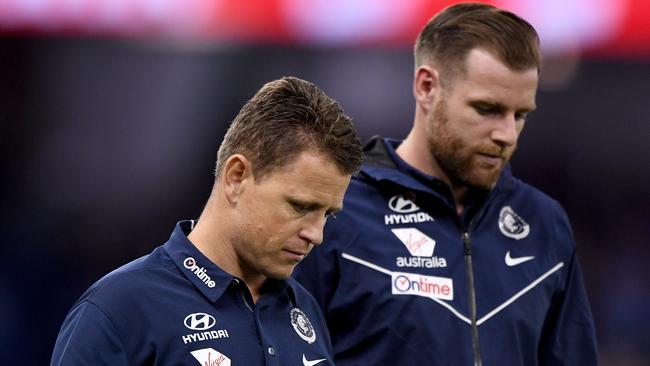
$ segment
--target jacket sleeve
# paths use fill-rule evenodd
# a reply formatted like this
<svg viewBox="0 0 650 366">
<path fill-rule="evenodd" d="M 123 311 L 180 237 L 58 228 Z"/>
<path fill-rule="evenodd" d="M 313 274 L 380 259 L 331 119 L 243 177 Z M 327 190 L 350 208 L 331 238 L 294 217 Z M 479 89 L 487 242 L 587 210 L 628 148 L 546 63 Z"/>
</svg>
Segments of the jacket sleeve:
<svg viewBox="0 0 650 366">
<path fill-rule="evenodd" d="M 65 319 L 56 341 L 50 365 L 55 366 L 98 365 L 129 365 L 125 350 L 113 324 L 103 311 L 91 302 L 84 301 L 72 310 Z"/>
<path fill-rule="evenodd" d="M 580 268 L 576 253 L 574 251 L 569 264 L 564 291 L 560 292 L 554 300 L 546 321 L 539 350 L 540 365 L 566 366 L 589 366 L 598 364 L 596 340 L 594 323 L 586 293 Z"/>
</svg>

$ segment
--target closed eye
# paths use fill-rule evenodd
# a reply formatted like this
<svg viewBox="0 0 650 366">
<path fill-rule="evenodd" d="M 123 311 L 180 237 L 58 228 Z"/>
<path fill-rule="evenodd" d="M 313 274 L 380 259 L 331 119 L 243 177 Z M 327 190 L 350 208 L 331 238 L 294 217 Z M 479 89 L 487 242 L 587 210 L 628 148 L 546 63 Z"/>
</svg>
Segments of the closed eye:
<svg viewBox="0 0 650 366">
<path fill-rule="evenodd" d="M 308 205 L 292 201 L 289 202 L 295 212 L 301 214 L 305 214 L 311 211 L 313 209 Z"/>
<path fill-rule="evenodd" d="M 478 114 L 485 116 L 500 116 L 509 113 L 506 107 L 500 104 L 490 103 L 477 101 L 470 104 Z M 535 107 L 528 109 L 522 109 L 515 112 L 514 116 L 515 120 L 520 122 L 524 122 L 529 113 L 533 111 Z"/>
<path fill-rule="evenodd" d="M 315 203 L 311 203 L 301 202 L 291 198 L 287 200 L 295 212 L 301 215 L 305 215 L 316 211 L 323 210 L 325 206 Z M 331 209 L 323 213 L 324 217 L 327 221 L 328 218 L 336 219 L 336 215 L 341 209 Z"/>
<path fill-rule="evenodd" d="M 504 109 L 502 106 L 495 104 L 481 102 L 477 102 L 475 103 L 471 103 L 472 107 L 475 109 L 478 114 L 487 116 L 490 115 L 498 115 L 504 113 Z"/>
</svg>

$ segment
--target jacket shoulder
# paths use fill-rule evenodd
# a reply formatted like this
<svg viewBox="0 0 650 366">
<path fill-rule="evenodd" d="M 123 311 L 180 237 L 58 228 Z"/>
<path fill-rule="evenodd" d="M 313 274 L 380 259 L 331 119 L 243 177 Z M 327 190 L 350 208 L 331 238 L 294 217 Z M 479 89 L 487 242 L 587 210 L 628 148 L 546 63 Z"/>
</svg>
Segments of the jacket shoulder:
<svg viewBox="0 0 650 366">
<path fill-rule="evenodd" d="M 562 219 L 569 220 L 566 212 L 562 205 L 558 201 L 541 190 L 515 177 L 511 177 L 506 189 L 503 189 L 505 193 L 512 196 L 516 200 L 521 200 L 534 207 L 539 210 L 541 210 L 544 214 L 557 216 Z"/>
</svg>

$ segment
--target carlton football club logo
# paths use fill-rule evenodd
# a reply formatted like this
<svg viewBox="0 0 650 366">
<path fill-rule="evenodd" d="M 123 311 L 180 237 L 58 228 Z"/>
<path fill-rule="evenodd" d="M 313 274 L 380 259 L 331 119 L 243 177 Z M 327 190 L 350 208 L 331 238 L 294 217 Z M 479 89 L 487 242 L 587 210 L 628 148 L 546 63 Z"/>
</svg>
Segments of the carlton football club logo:
<svg viewBox="0 0 650 366">
<path fill-rule="evenodd" d="M 516 214 L 510 206 L 504 206 L 501 210 L 499 216 L 498 225 L 501 232 L 506 236 L 515 239 L 519 240 L 527 237 L 530 231 L 530 226 L 520 216 Z"/>
<path fill-rule="evenodd" d="M 297 308 L 293 308 L 290 312 L 290 317 L 291 323 L 294 329 L 299 336 L 304 340 L 310 344 L 314 342 L 316 338 L 316 334 L 313 327 L 311 323 L 305 314 L 301 310 Z"/>
</svg>

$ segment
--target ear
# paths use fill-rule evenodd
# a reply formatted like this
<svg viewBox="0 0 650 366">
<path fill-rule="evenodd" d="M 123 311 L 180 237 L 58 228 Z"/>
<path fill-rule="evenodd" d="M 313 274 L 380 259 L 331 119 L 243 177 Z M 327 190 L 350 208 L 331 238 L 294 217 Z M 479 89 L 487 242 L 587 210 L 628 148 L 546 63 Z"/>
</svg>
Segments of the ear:
<svg viewBox="0 0 650 366">
<path fill-rule="evenodd" d="M 434 68 L 428 65 L 422 65 L 416 69 L 414 77 L 413 90 L 415 99 L 418 105 L 426 111 L 430 110 L 433 104 L 435 93 L 440 89 L 440 84 L 438 71 Z"/>
<path fill-rule="evenodd" d="M 221 183 L 223 185 L 226 199 L 231 203 L 236 203 L 244 190 L 244 189 L 248 182 L 253 180 L 252 163 L 243 155 L 239 154 L 235 154 L 228 159 L 225 164 L 222 172 Z"/>
</svg>

